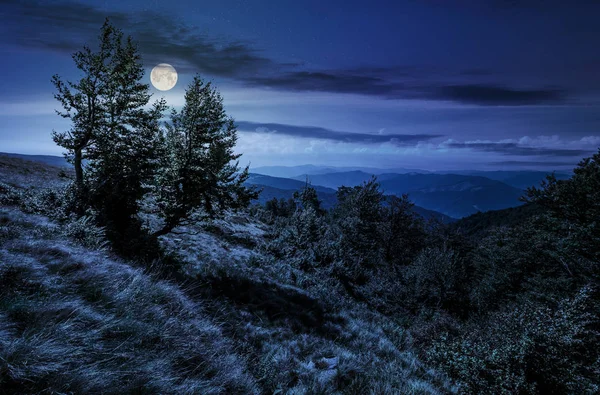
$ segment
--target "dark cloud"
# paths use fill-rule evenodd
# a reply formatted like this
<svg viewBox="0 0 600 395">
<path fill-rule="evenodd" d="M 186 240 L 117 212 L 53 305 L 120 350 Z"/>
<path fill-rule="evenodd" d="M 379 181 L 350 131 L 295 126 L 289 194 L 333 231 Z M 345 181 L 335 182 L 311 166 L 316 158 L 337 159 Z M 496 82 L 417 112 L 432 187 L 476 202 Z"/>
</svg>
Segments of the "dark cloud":
<svg viewBox="0 0 600 395">
<path fill-rule="evenodd" d="M 444 136 L 440 135 L 434 135 L 420 134 L 416 135 L 390 134 L 383 135 L 377 134 L 355 133 L 336 131 L 320 127 L 310 126 L 300 126 L 272 123 L 259 123 L 240 121 L 236 123 L 240 131 L 256 132 L 261 133 L 275 133 L 294 137 L 324 139 L 338 142 L 371 144 L 382 143 L 391 143 L 398 146 L 409 145 L 413 145 L 421 141 L 425 141 Z"/>
<path fill-rule="evenodd" d="M 129 14 L 113 11 L 108 12 L 92 6 L 71 2 L 52 2 L 7 0 L 0 5 L 0 12 L 11 17 L 5 27 L 8 31 L 1 40 L 11 40 L 22 46 L 72 53 L 91 41 L 98 35 L 100 26 L 107 17 L 117 26 L 133 36 L 140 47 L 146 62 L 153 64 L 168 59 L 181 71 L 203 72 L 214 76 L 237 77 L 270 69 L 275 64 L 250 45 L 243 42 L 227 42 L 200 34 L 194 30 L 166 16 L 151 12 L 143 12 L 136 14 Z"/>
<path fill-rule="evenodd" d="M 537 90 L 525 90 L 489 85 L 445 85 L 439 86 L 434 82 L 429 83 L 425 80 L 432 76 L 421 76 L 421 81 L 415 82 L 419 78 L 404 69 L 397 75 L 392 74 L 395 69 L 364 69 L 361 73 L 346 71 L 311 72 L 305 71 L 292 72 L 268 77 L 259 77 L 249 78 L 245 80 L 249 85 L 261 86 L 294 91 L 310 91 L 359 94 L 391 99 L 418 99 L 442 101 L 448 101 L 486 106 L 503 105 L 515 106 L 526 105 L 555 104 L 563 103 L 566 99 L 565 91 L 555 89 Z M 476 75 L 484 75 L 482 72 Z"/>
<path fill-rule="evenodd" d="M 587 7 L 591 8 L 600 6 L 597 0 L 572 0 L 568 1 L 560 0 L 488 0 L 484 1 L 478 0 L 455 0 L 451 1 L 443 0 L 413 0 L 421 3 L 425 3 L 431 6 L 447 8 L 448 9 L 458 9 L 462 11 L 491 13 L 502 11 L 530 11 L 538 13 L 543 12 L 555 12 L 563 10 L 570 7 Z"/>
<path fill-rule="evenodd" d="M 395 98 L 402 97 L 405 90 L 402 84 L 390 82 L 382 78 L 375 76 L 352 74 L 341 72 L 330 72 L 322 71 L 316 72 L 298 71 L 296 72 L 290 72 L 270 77 L 261 76 L 261 77 L 250 78 L 245 81 L 250 85 L 261 86 L 294 91 L 311 91 L 341 93 L 348 93 L 377 96 L 389 98 Z"/>
<path fill-rule="evenodd" d="M 7 18 L 0 32 L 0 41 L 11 44 L 69 53 L 79 49 L 86 43 L 94 42 L 104 18 L 108 17 L 139 43 L 144 59 L 149 66 L 167 60 L 183 73 L 205 73 L 209 75 L 233 79 L 249 86 L 267 87 L 280 90 L 304 92 L 309 91 L 364 95 L 389 99 L 417 99 L 485 105 L 521 105 L 556 104 L 565 101 L 565 92 L 553 89 L 526 90 L 473 82 L 485 77 L 488 81 L 492 71 L 478 69 L 450 72 L 427 67 L 405 66 L 382 67 L 372 66 L 359 67 L 352 69 L 306 71 L 298 64 L 276 62 L 248 43 L 225 41 L 207 36 L 164 15 L 148 12 L 133 14 L 114 11 L 105 11 L 97 7 L 74 2 L 53 2 L 38 0 L 23 1 L 15 0 L 3 0 L 0 6 L 0 13 Z"/>
<path fill-rule="evenodd" d="M 495 86 L 477 85 L 452 85 L 439 88 L 437 95 L 440 99 L 444 99 L 454 101 L 471 104 L 490 105 L 528 105 L 554 103 L 560 103 L 565 99 L 565 95 L 563 91 L 557 90 L 521 90 Z"/>
<path fill-rule="evenodd" d="M 570 0 L 568 3 L 563 0 L 493 0 L 490 4 L 493 8 L 536 10 L 534 11 L 553 9 L 558 9 L 576 6 L 597 6 L 599 5 L 597 0 Z"/>
<path fill-rule="evenodd" d="M 587 150 L 575 149 L 540 148 L 536 147 L 521 146 L 516 143 L 460 143 L 459 142 L 446 144 L 449 148 L 458 148 L 471 149 L 479 151 L 499 153 L 506 155 L 531 156 L 562 157 L 582 157 L 594 151 Z"/>
</svg>

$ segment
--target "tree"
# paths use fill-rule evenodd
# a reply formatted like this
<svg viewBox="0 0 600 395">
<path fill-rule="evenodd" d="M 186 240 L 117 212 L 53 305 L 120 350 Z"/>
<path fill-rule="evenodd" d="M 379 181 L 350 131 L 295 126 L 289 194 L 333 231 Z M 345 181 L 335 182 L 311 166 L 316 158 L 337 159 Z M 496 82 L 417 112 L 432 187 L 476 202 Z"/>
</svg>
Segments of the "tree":
<svg viewBox="0 0 600 395">
<path fill-rule="evenodd" d="M 99 212 L 99 219 L 102 224 L 107 226 L 107 230 L 114 233 L 113 241 L 123 241 L 122 236 L 137 237 L 141 232 L 141 224 L 137 216 L 139 209 L 139 202 L 151 189 L 151 184 L 158 169 L 162 140 L 160 120 L 166 107 L 164 100 L 156 101 L 149 110 L 146 107 L 150 100 L 149 85 L 141 83 L 144 73 L 142 62 L 136 46 L 129 37 L 123 44 L 120 31 L 115 38 L 115 52 L 109 70 L 110 82 L 106 84 L 105 117 L 94 150 L 90 151 L 88 171 L 90 205 Z"/>
<path fill-rule="evenodd" d="M 57 75 L 53 75 L 52 82 L 58 91 L 53 95 L 61 104 L 65 111 L 56 111 L 60 116 L 71 120 L 72 126 L 69 131 L 61 133 L 54 131 L 53 138 L 56 143 L 67 150 L 66 157 L 74 165 L 76 178 L 75 183 L 80 194 L 84 188 L 84 177 L 83 162 L 88 151 L 94 147 L 100 128 L 104 121 L 106 108 L 103 100 L 106 94 L 106 84 L 108 80 L 108 65 L 115 52 L 117 33 L 107 20 L 102 27 L 99 38 L 100 42 L 98 51 L 94 52 L 88 46 L 84 46 L 83 50 L 74 53 L 72 57 L 77 68 L 83 73 L 83 77 L 77 82 L 65 82 Z"/>
<path fill-rule="evenodd" d="M 155 238 L 170 232 L 177 227 L 218 215 L 225 210 L 246 207 L 252 199 L 258 198 L 257 192 L 243 185 L 249 176 L 248 166 L 240 172 L 238 158 L 242 155 L 234 154 L 233 149 L 237 140 L 237 131 L 233 119 L 227 116 L 223 106 L 223 99 L 217 90 L 197 76 L 189 86 L 185 94 L 185 104 L 180 112 L 173 110 L 165 138 L 165 152 L 157 179 L 159 214 L 163 221 L 162 227 L 152 234 Z"/>
<path fill-rule="evenodd" d="M 600 198 L 600 150 L 591 157 L 583 159 L 573 171 L 573 176 L 566 180 L 558 180 L 552 175 L 548 176 L 540 188 L 529 188 L 523 200 L 535 203 L 547 209 L 547 214 L 543 216 L 539 227 L 560 239 L 559 248 L 562 253 L 558 257 L 569 276 L 587 275 L 592 274 L 596 277 L 600 275 L 600 267 L 596 264 L 600 259 Z M 580 260 L 576 262 L 575 257 L 581 257 L 588 264 L 582 265 Z"/>
<path fill-rule="evenodd" d="M 317 215 L 323 215 L 325 212 L 325 210 L 321 208 L 321 202 L 318 198 L 316 190 L 310 183 L 307 179 L 304 187 L 300 190 L 294 192 L 293 197 L 298 207 L 301 207 L 302 209 L 306 209 L 310 208 L 314 210 Z"/>
<path fill-rule="evenodd" d="M 414 204 L 408 199 L 408 195 L 405 194 L 400 197 L 394 196 L 389 196 L 385 198 L 385 203 L 382 208 L 382 223 L 379 229 L 384 250 L 384 257 L 388 263 L 394 262 L 409 263 L 421 249 L 425 243 L 425 233 L 422 219 L 413 211 Z"/>
<path fill-rule="evenodd" d="M 77 210 L 81 215 L 88 207 L 97 211 L 99 222 L 107 227 L 107 235 L 114 241 L 122 240 L 128 229 L 139 233 L 137 214 L 139 201 L 147 192 L 157 167 L 161 135 L 160 120 L 166 107 L 164 100 L 156 101 L 150 109 L 146 108 L 150 100 L 149 86 L 141 82 L 145 73 L 138 50 L 130 36 L 124 41 L 122 32 L 114 27 L 107 20 L 102 27 L 97 52 L 87 47 L 73 55 L 76 66 L 83 72 L 83 77 L 76 83 L 62 81 L 57 75 L 52 78 L 58 92 L 55 96 L 65 110 L 59 114 L 72 121 L 72 129 L 63 133 L 53 132 L 55 143 L 67 149 L 67 158 L 74 164 L 76 176 L 75 183 L 77 194 Z"/>
<path fill-rule="evenodd" d="M 292 216 L 296 210 L 296 205 L 295 201 L 291 198 L 286 199 L 282 198 L 278 199 L 275 197 L 270 200 L 265 202 L 265 211 L 269 213 L 275 217 L 283 217 L 288 218 Z"/>
<path fill-rule="evenodd" d="M 359 256 L 367 257 L 372 255 L 378 251 L 381 245 L 378 231 L 382 216 L 382 208 L 381 204 L 384 198 L 382 193 L 379 189 L 379 184 L 374 176 L 362 185 L 353 187 L 340 187 L 337 192 L 338 205 L 336 207 L 335 212 L 343 237 L 344 243 L 349 253 Z"/>
</svg>

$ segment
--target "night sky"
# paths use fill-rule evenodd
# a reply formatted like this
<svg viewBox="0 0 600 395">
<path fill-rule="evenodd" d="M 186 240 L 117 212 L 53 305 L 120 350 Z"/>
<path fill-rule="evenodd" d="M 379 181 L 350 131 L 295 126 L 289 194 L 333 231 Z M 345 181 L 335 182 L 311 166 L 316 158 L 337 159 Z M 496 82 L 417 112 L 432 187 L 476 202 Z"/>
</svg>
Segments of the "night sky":
<svg viewBox="0 0 600 395">
<path fill-rule="evenodd" d="M 600 1 L 594 0 L 471 0 L 398 0 L 394 1 L 310 0 L 170 0 L 82 0 L 73 2 L 0 0 L 0 151 L 34 154 L 61 154 L 50 138 L 52 130 L 65 131 L 70 125 L 53 112 L 60 107 L 53 97 L 52 74 L 69 79 L 79 76 L 69 55 L 87 43 L 93 45 L 105 17 L 138 41 L 148 73 L 158 63 L 170 63 L 180 72 L 177 87 L 165 93 L 151 88 L 155 98 L 164 96 L 172 107 L 182 105 L 184 88 L 196 72 L 215 83 L 223 94 L 228 113 L 236 119 L 240 130 L 237 150 L 244 153 L 241 164 L 251 162 L 251 166 L 315 164 L 321 165 L 423 168 L 430 170 L 473 169 L 567 169 L 600 147 Z"/>
</svg>

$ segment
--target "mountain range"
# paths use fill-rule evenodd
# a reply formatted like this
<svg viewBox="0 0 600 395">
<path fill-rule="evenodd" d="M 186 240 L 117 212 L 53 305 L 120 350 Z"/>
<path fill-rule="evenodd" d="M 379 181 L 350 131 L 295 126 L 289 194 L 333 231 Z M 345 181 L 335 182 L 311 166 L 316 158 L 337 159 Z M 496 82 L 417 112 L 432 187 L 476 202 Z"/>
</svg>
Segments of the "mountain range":
<svg viewBox="0 0 600 395">
<path fill-rule="evenodd" d="M 375 175 L 384 193 L 390 195 L 398 195 L 407 194 L 416 205 L 415 210 L 425 217 L 436 217 L 445 222 L 450 222 L 454 219 L 461 218 L 480 212 L 516 207 L 522 204 L 519 200 L 527 187 L 537 185 L 545 178 L 548 172 L 538 171 L 487 171 L 467 170 L 451 172 L 431 172 L 423 170 L 402 168 L 384 169 L 361 167 L 339 167 L 306 165 L 288 167 L 284 166 L 255 167 L 246 184 L 258 186 L 262 191 L 258 203 L 263 203 L 274 198 L 292 198 L 293 192 L 304 187 L 307 181 L 315 188 L 324 208 L 331 208 L 337 203 L 336 190 L 341 186 L 354 186 L 361 185 Z M 14 157 L 61 167 L 69 165 L 63 157 L 46 155 L 28 155 L 8 153 L 1 153 L 7 157 Z M 571 176 L 566 173 L 554 173 L 558 179 L 566 179 Z"/>
<path fill-rule="evenodd" d="M 497 210 L 521 205 L 519 197 L 523 195 L 524 191 L 499 181 L 493 180 L 485 177 L 450 174 L 420 174 L 416 173 L 402 174 L 388 174 L 378 175 L 378 182 L 386 195 L 397 195 L 408 194 L 410 199 L 418 206 L 423 209 L 437 212 L 452 218 L 461 218 L 482 211 Z M 372 175 L 359 171 L 346 172 L 299 176 L 293 179 L 252 174 L 247 184 L 267 187 L 260 200 L 291 197 L 293 190 L 301 189 L 308 180 L 317 191 L 324 207 L 335 204 L 335 191 L 341 186 L 357 186 L 370 179 Z"/>
<path fill-rule="evenodd" d="M 292 198 L 295 191 L 302 189 L 306 185 L 306 181 L 302 181 L 277 177 L 273 177 L 255 174 L 251 174 L 246 184 L 257 187 L 261 192 L 259 196 L 258 203 L 263 204 L 274 198 L 279 199 L 287 199 Z M 321 206 L 326 209 L 332 209 L 337 203 L 336 189 L 313 185 L 317 193 L 318 198 L 321 202 Z M 444 214 L 418 206 L 414 206 L 413 210 L 425 219 L 434 218 L 444 223 L 450 223 L 455 221 L 455 219 Z"/>
</svg>

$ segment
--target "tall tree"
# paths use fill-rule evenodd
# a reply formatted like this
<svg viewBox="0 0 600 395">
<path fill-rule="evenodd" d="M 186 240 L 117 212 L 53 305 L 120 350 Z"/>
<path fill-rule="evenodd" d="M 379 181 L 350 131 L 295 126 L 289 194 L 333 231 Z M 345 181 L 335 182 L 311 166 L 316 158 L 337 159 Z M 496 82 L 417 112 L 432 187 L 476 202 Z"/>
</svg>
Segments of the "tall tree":
<svg viewBox="0 0 600 395">
<path fill-rule="evenodd" d="M 140 223 L 136 216 L 139 210 L 139 202 L 150 190 L 155 174 L 158 169 L 162 138 L 160 120 L 166 107 L 164 100 L 157 101 L 148 110 L 147 106 L 150 100 L 149 86 L 141 82 L 144 76 L 144 70 L 137 47 L 130 37 L 123 41 L 121 32 L 116 32 L 114 39 L 114 54 L 109 65 L 107 76 L 104 119 L 102 123 L 95 147 L 88 154 L 90 162 L 88 167 L 89 181 L 89 197 L 91 205 L 99 212 L 99 219 L 113 234 L 113 239 L 120 242 L 126 234 L 130 237 L 140 234 Z"/>
<path fill-rule="evenodd" d="M 223 106 L 223 98 L 210 82 L 206 82 L 196 76 L 185 92 L 185 103 L 180 112 L 172 110 L 171 123 L 167 125 L 165 144 L 166 153 L 157 180 L 159 214 L 163 221 L 163 226 L 152 235 L 157 237 L 171 232 L 174 228 L 218 215 L 225 210 L 246 207 L 250 201 L 258 196 L 257 192 L 242 185 L 249 177 L 248 166 L 240 172 L 238 159 L 241 155 L 232 152 L 237 140 L 237 131 L 233 119 L 227 116 Z"/>
<path fill-rule="evenodd" d="M 87 208 L 94 208 L 98 213 L 98 221 L 107 227 L 109 238 L 123 241 L 123 236 L 128 230 L 139 231 L 136 218 L 138 202 L 148 190 L 158 166 L 158 158 L 161 139 L 160 120 L 166 107 L 164 100 L 157 101 L 148 109 L 150 99 L 149 86 L 141 82 L 144 76 L 144 69 L 137 47 L 130 37 L 124 40 L 122 31 L 113 27 L 108 20 L 102 26 L 98 48 L 95 52 L 87 46 L 73 56 L 76 65 L 84 75 L 78 82 L 63 82 L 57 75 L 52 78 L 58 92 L 55 96 L 61 103 L 64 109 L 61 115 L 72 120 L 72 129 L 63 133 L 53 133 L 56 143 L 67 149 L 67 156 L 75 166 L 80 213 Z"/>
<path fill-rule="evenodd" d="M 83 162 L 88 151 L 94 147 L 101 127 L 105 119 L 106 108 L 104 101 L 108 71 L 108 64 L 115 51 L 115 41 L 117 33 L 107 20 L 102 27 L 99 39 L 99 47 L 97 51 L 93 51 L 90 47 L 84 46 L 83 50 L 75 52 L 72 57 L 76 66 L 83 74 L 82 78 L 76 82 L 65 82 L 57 75 L 53 76 L 52 81 L 58 91 L 53 95 L 62 105 L 64 111 L 56 111 L 61 116 L 71 120 L 71 129 L 65 132 L 53 132 L 53 138 L 56 143 L 67 150 L 66 157 L 74 165 L 76 178 L 75 182 L 80 193 L 84 188 L 84 177 Z"/>
</svg>

